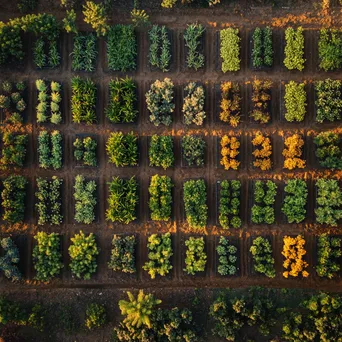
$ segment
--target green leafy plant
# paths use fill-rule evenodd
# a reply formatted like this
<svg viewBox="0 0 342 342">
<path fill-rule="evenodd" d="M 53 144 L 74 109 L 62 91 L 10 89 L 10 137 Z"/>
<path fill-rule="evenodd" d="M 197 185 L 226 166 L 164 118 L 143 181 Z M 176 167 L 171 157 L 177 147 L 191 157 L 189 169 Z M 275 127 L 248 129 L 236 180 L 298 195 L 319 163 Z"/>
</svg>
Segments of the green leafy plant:
<svg viewBox="0 0 342 342">
<path fill-rule="evenodd" d="M 150 194 L 149 203 L 150 213 L 152 221 L 167 221 L 171 218 L 172 204 L 172 189 L 173 185 L 170 177 L 166 176 L 156 175 L 152 176 L 149 188 L 149 196 Z"/>
<path fill-rule="evenodd" d="M 187 26 L 186 30 L 184 32 L 184 39 L 186 50 L 187 48 L 186 63 L 188 68 L 197 70 L 204 67 L 205 57 L 201 50 L 203 42 L 202 40 L 204 35 L 205 29 L 201 24 L 194 23 Z"/>
<path fill-rule="evenodd" d="M 184 89 L 185 94 L 184 99 L 182 111 L 184 115 L 184 121 L 186 125 L 195 124 L 199 126 L 203 125 L 204 120 L 206 116 L 204 109 L 204 105 L 205 95 L 203 86 L 198 85 L 194 82 L 190 82 Z"/>
<path fill-rule="evenodd" d="M 318 44 L 318 48 L 319 58 L 320 62 L 319 67 L 325 71 L 337 69 L 341 67 L 342 63 L 342 46 L 341 31 L 334 29 L 328 29 L 322 28 L 320 32 Z"/>
<path fill-rule="evenodd" d="M 170 232 L 162 235 L 152 234 L 148 239 L 147 247 L 148 249 L 148 261 L 143 265 L 143 269 L 149 273 L 151 279 L 155 279 L 156 275 L 165 276 L 172 270 L 171 258 L 173 254 L 172 247 L 171 236 Z"/>
<path fill-rule="evenodd" d="M 184 193 L 183 196 L 185 211 L 186 219 L 190 227 L 197 229 L 205 228 L 207 223 L 208 215 L 208 207 L 206 203 L 206 199 L 207 195 L 205 181 L 203 180 L 191 180 L 184 182 L 183 189 Z"/>
<path fill-rule="evenodd" d="M 239 36 L 239 29 L 228 28 L 220 31 L 220 38 L 221 44 L 220 51 L 220 55 L 222 59 L 222 70 L 225 74 L 228 71 L 236 71 L 240 70 L 240 43 L 241 39 Z"/>
<path fill-rule="evenodd" d="M 63 26 L 64 30 L 68 33 L 73 33 L 77 34 L 76 19 L 76 13 L 74 9 L 69 9 L 71 10 L 66 10 L 66 15 L 64 19 L 63 20 Z"/>
<path fill-rule="evenodd" d="M 286 111 L 285 115 L 285 119 L 289 122 L 297 121 L 298 122 L 302 122 L 305 118 L 307 102 L 307 95 L 305 89 L 305 83 L 299 83 L 292 81 L 288 82 L 290 83 L 285 84 L 285 93 L 284 98 Z"/>
<path fill-rule="evenodd" d="M 284 64 L 287 69 L 292 70 L 296 69 L 300 71 L 304 70 L 304 65 L 305 61 L 304 56 L 304 39 L 303 28 L 299 27 L 296 29 L 289 27 L 285 31 L 285 39 L 286 43 L 284 52 L 285 56 L 284 60 Z"/>
<path fill-rule="evenodd" d="M 274 278 L 276 274 L 275 270 L 273 254 L 272 246 L 269 240 L 260 236 L 253 240 L 252 245 L 250 249 L 253 259 L 253 264 L 254 270 L 258 273 L 263 274 L 270 278 Z"/>
<path fill-rule="evenodd" d="M 74 142 L 73 141 L 74 151 L 74 156 L 76 160 L 86 166 L 90 166 L 94 167 L 97 166 L 97 156 L 96 158 L 97 143 L 96 139 L 91 137 L 92 136 L 88 136 L 84 138 L 76 138 Z"/>
<path fill-rule="evenodd" d="M 61 262 L 62 256 L 60 249 L 60 238 L 58 234 L 54 233 L 48 234 L 44 232 L 38 232 L 34 237 L 37 243 L 33 249 L 33 253 L 32 254 L 34 266 L 36 273 L 35 279 L 45 282 L 49 281 L 54 277 L 58 276 L 60 272 L 63 267 L 63 263 Z"/>
<path fill-rule="evenodd" d="M 126 273 L 136 273 L 135 258 L 135 250 L 137 243 L 136 239 L 134 235 L 125 235 L 127 236 L 113 235 L 112 246 L 110 262 L 108 262 L 108 267 L 115 271 L 120 271 Z"/>
<path fill-rule="evenodd" d="M 272 39 L 273 33 L 271 28 L 267 27 L 263 28 L 257 27 L 254 31 L 252 37 L 253 42 L 252 55 L 252 62 L 254 68 L 259 68 L 265 66 L 270 68 L 273 64 L 273 44 Z"/>
<path fill-rule="evenodd" d="M 78 34 L 74 36 L 73 41 L 73 50 L 71 54 L 72 58 L 72 69 L 75 71 L 82 71 L 91 72 L 95 70 L 96 60 L 97 56 L 96 41 L 96 36 L 92 33 L 86 33 L 84 34 Z"/>
<path fill-rule="evenodd" d="M 4 132 L 2 138 L 2 148 L 1 155 L 0 164 L 5 168 L 9 166 L 14 166 L 23 167 L 25 159 L 26 153 L 26 148 L 28 141 L 28 134 L 16 134 L 8 132 Z"/>
<path fill-rule="evenodd" d="M 173 102 L 174 91 L 173 88 L 174 87 L 173 83 L 169 78 L 165 78 L 163 81 L 157 80 L 151 84 L 150 90 L 146 94 L 146 100 L 147 108 L 150 113 L 149 119 L 155 126 L 159 126 L 161 124 L 168 126 L 172 123 L 172 113 L 174 112 L 175 106 Z"/>
<path fill-rule="evenodd" d="M 149 160 L 150 166 L 161 167 L 165 170 L 173 166 L 175 159 L 173 149 L 173 140 L 172 136 L 167 136 L 153 135 L 150 140 L 149 149 Z"/>
<path fill-rule="evenodd" d="M 17 6 L 20 12 L 22 13 L 26 13 L 35 10 L 38 4 L 38 0 L 19 0 Z"/>
<path fill-rule="evenodd" d="M 19 264 L 20 258 L 19 249 L 10 237 L 2 238 L 0 242 L 1 247 L 3 250 L 3 254 L 0 258 L 0 268 L 3 272 L 6 278 L 7 278 L 14 282 L 22 280 L 22 275 L 18 268 L 17 264 Z M 3 322 L 4 316 L 0 315 L 1 317 L 0 322 L 4 323 Z M 1 304 L 1 299 L 0 302 Z"/>
<path fill-rule="evenodd" d="M 255 79 L 253 82 L 252 87 L 253 88 L 252 99 L 253 108 L 250 114 L 254 121 L 265 124 L 271 120 L 271 102 L 272 96 L 271 98 L 272 81 L 266 80 L 264 81 Z"/>
<path fill-rule="evenodd" d="M 171 59 L 171 42 L 169 37 L 170 33 L 165 26 L 153 25 L 148 34 L 150 44 L 149 51 L 149 62 L 151 66 L 156 67 L 165 72 L 169 70 Z"/>
<path fill-rule="evenodd" d="M 118 177 L 113 177 L 112 181 L 109 183 L 109 187 L 108 208 L 106 212 L 106 219 L 113 222 L 117 222 L 121 223 L 128 224 L 136 219 L 136 211 L 139 198 L 138 197 L 138 185 L 136 179 L 133 177 L 129 179 L 122 179 Z"/>
<path fill-rule="evenodd" d="M 86 235 L 81 230 L 80 233 L 75 235 L 71 240 L 71 244 L 68 249 L 71 261 L 69 265 L 72 273 L 74 275 L 78 278 L 82 278 L 85 280 L 89 280 L 92 274 L 96 272 L 97 266 L 96 256 L 100 253 L 96 243 L 95 236 L 93 233 Z"/>
<path fill-rule="evenodd" d="M 217 271 L 220 275 L 225 276 L 229 275 L 230 276 L 236 275 L 238 271 L 238 259 L 236 254 L 238 250 L 237 247 L 230 243 L 229 239 L 225 237 L 221 236 L 217 245 L 216 250 L 218 257 Z"/>
<path fill-rule="evenodd" d="M 107 318 L 105 307 L 102 305 L 94 303 L 92 303 L 87 306 L 86 313 L 85 326 L 89 329 L 87 330 L 92 330 L 96 328 L 99 328 L 105 325 Z"/>
<path fill-rule="evenodd" d="M 62 136 L 60 132 L 56 130 L 50 133 L 44 130 L 40 132 L 38 138 L 38 151 L 39 167 L 46 169 L 51 168 L 51 167 L 55 170 L 62 168 Z"/>
<path fill-rule="evenodd" d="M 206 144 L 203 138 L 198 136 L 194 136 L 190 135 L 191 136 L 184 136 L 181 143 L 182 149 L 182 156 L 185 160 L 188 166 L 203 166 L 204 164 L 204 156 L 205 148 Z"/>
<path fill-rule="evenodd" d="M 207 260 L 207 256 L 204 250 L 205 246 L 205 242 L 203 237 L 198 238 L 190 237 L 185 242 L 186 250 L 185 267 L 184 271 L 190 275 L 194 275 L 198 272 L 204 272 Z"/>
<path fill-rule="evenodd" d="M 105 9 L 102 3 L 98 4 L 92 1 L 86 1 L 83 7 L 84 22 L 90 24 L 92 27 L 96 32 L 98 36 L 105 36 L 109 27 L 108 23 L 108 19 L 106 15 Z"/>
<path fill-rule="evenodd" d="M 236 180 L 224 180 L 219 183 L 219 209 L 218 207 L 219 221 L 220 225 L 225 229 L 229 229 L 231 227 L 236 228 L 240 228 L 242 223 L 240 216 L 240 210 L 241 202 L 240 204 L 241 188 L 241 182 Z"/>
<path fill-rule="evenodd" d="M 0 66 L 12 62 L 17 62 L 23 60 L 25 55 L 23 42 L 21 36 L 21 31 L 20 27 L 14 25 L 10 22 L 6 24 L 4 22 L 0 22 L 0 46 L 2 47 L 0 51 Z"/>
<path fill-rule="evenodd" d="M 131 12 L 131 19 L 134 27 L 141 27 L 146 26 L 150 23 L 149 20 L 149 15 L 144 11 L 146 10 L 134 8 Z"/>
<path fill-rule="evenodd" d="M 273 224 L 275 221 L 275 211 L 274 207 L 275 199 L 277 192 L 277 185 L 272 181 L 269 180 L 265 182 L 261 181 L 255 181 L 254 186 L 254 203 L 251 210 L 251 217 L 252 223 L 257 224 L 265 223 L 268 224 Z"/>
</svg>

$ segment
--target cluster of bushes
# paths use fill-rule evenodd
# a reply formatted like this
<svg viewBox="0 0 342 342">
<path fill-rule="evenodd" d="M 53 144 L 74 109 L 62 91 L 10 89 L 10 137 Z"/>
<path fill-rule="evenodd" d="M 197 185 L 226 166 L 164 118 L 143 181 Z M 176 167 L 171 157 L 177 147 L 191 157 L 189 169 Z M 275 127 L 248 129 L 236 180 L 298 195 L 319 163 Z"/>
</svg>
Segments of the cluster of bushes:
<svg viewBox="0 0 342 342">
<path fill-rule="evenodd" d="M 327 224 L 335 227 L 338 225 L 338 221 L 342 219 L 342 193 L 341 189 L 337 180 L 333 179 L 318 179 L 316 182 L 316 203 L 317 205 L 315 209 L 316 221 L 321 224 Z"/>
<path fill-rule="evenodd" d="M 4 110 L 5 116 L 5 123 L 17 124 L 21 124 L 23 121 L 23 113 L 27 107 L 26 103 L 24 99 L 24 92 L 26 88 L 26 84 L 21 81 L 16 83 L 15 85 L 8 81 L 4 81 L 1 86 L 0 101 L 0 109 Z M 1 33 L 1 26 L 0 31 Z"/>
<path fill-rule="evenodd" d="M 59 131 L 55 130 L 50 133 L 44 130 L 40 132 L 38 138 L 38 151 L 39 167 L 46 169 L 51 168 L 51 167 L 55 170 L 62 168 L 62 136 Z"/>
<path fill-rule="evenodd" d="M 62 186 L 63 180 L 55 176 L 54 175 L 51 179 L 37 178 L 37 190 L 35 194 L 37 201 L 35 205 L 37 210 L 38 216 L 38 225 L 51 224 L 57 225 L 61 224 L 63 219 L 62 210 L 61 188 Z"/>
<path fill-rule="evenodd" d="M 250 251 L 252 255 L 253 261 L 253 267 L 255 272 L 262 274 L 269 278 L 274 278 L 276 274 L 274 265 L 275 261 L 273 257 L 273 251 L 272 246 L 268 238 L 265 238 L 260 236 L 252 240 L 252 246 L 250 247 Z"/>
<path fill-rule="evenodd" d="M 314 138 L 314 142 L 316 146 L 315 154 L 318 159 L 320 166 L 327 168 L 342 170 L 342 151 L 340 147 L 341 139 L 338 134 L 331 131 L 321 132 Z"/>
<path fill-rule="evenodd" d="M 320 62 L 319 67 L 325 71 L 337 69 L 341 67 L 342 63 L 342 42 L 341 31 L 334 29 L 324 29 L 326 28 L 320 30 L 318 45 L 319 58 Z"/>
<path fill-rule="evenodd" d="M 305 168 L 306 164 L 305 160 L 301 159 L 303 154 L 302 148 L 304 145 L 304 141 L 301 135 L 296 133 L 294 134 L 289 136 L 285 138 L 284 143 L 284 151 L 283 149 L 282 154 L 284 157 L 284 168 L 287 169 L 291 170 L 297 168 Z"/>
<path fill-rule="evenodd" d="M 308 195 L 307 183 L 303 180 L 297 179 L 287 180 L 284 190 L 285 194 L 283 205 L 281 210 L 286 217 L 288 223 L 300 223 L 305 219 L 306 215 L 306 207 Z"/>
<path fill-rule="evenodd" d="M 150 275 L 151 279 L 155 279 L 156 275 L 165 276 L 169 274 L 172 269 L 171 258 L 173 254 L 172 248 L 171 233 L 167 233 L 162 235 L 152 234 L 148 239 L 147 247 L 148 249 L 148 261 L 143 265 L 143 269 Z"/>
<path fill-rule="evenodd" d="M 7 278 L 14 282 L 22 279 L 22 275 L 17 265 L 19 264 L 20 258 L 19 249 L 10 237 L 2 238 L 0 242 L 1 247 L 3 251 L 3 255 L 0 258 L 0 270 L 2 270 L 6 278 Z M 3 316 L 2 321 L 3 323 Z"/>
<path fill-rule="evenodd" d="M 112 246 L 110 261 L 108 263 L 108 267 L 114 271 L 118 271 L 126 273 L 136 273 L 135 260 L 135 250 L 137 243 L 136 239 L 134 235 L 125 235 L 127 236 L 113 235 Z"/>
<path fill-rule="evenodd" d="M 117 177 L 113 177 L 112 181 L 109 183 L 109 187 L 108 208 L 106 212 L 106 219 L 113 222 L 117 222 L 121 223 L 128 224 L 136 219 L 136 213 L 138 201 L 138 184 L 135 178 L 133 177 L 129 179 L 124 179 Z"/>
<path fill-rule="evenodd" d="M 263 181 L 255 181 L 254 186 L 254 203 L 251 210 L 252 214 L 251 219 L 253 224 L 262 224 L 260 223 L 273 224 L 275 221 L 275 210 L 274 205 L 277 192 L 277 185 L 272 181 L 269 180 L 265 182 Z"/>
<path fill-rule="evenodd" d="M 108 30 L 107 39 L 107 48 L 108 68 L 113 71 L 125 71 L 136 70 L 137 43 L 133 25 L 125 25 L 119 24 L 113 26 Z"/>
<path fill-rule="evenodd" d="M 283 239 L 283 249 L 282 254 L 285 259 L 283 263 L 283 266 L 286 271 L 283 272 L 283 276 L 286 278 L 290 277 L 297 277 L 300 275 L 305 278 L 309 276 L 309 273 L 305 270 L 308 266 L 308 263 L 303 259 L 306 254 L 305 246 L 305 242 L 304 238 L 300 235 L 296 236 L 297 237 L 285 236 Z"/>
<path fill-rule="evenodd" d="M 203 237 L 196 238 L 194 237 L 189 237 L 185 242 L 186 249 L 185 266 L 184 272 L 190 275 L 194 275 L 199 272 L 204 272 L 206 267 L 207 257 L 205 251 L 205 242 Z"/>
<path fill-rule="evenodd" d="M 27 181 L 24 176 L 16 175 L 12 175 L 3 180 L 3 188 L 1 193 L 2 205 L 3 212 L 2 213 L 2 219 L 10 224 L 19 223 L 24 220 L 25 208 L 26 189 Z"/>
<path fill-rule="evenodd" d="M 96 102 L 97 88 L 94 82 L 89 79 L 82 79 L 77 76 L 72 78 L 71 85 L 72 92 L 71 103 L 71 107 L 73 122 L 78 123 L 82 123 L 91 124 L 97 121 L 96 114 Z"/>
<path fill-rule="evenodd" d="M 161 167 L 165 170 L 168 168 L 173 166 L 175 159 L 173 149 L 173 140 L 172 136 L 164 136 L 154 135 L 150 137 L 149 152 L 149 162 L 150 166 Z"/>
<path fill-rule="evenodd" d="M 271 119 L 271 95 L 272 81 L 266 80 L 265 81 L 254 79 L 252 86 L 252 104 L 253 108 L 250 114 L 254 121 L 260 123 L 268 123 Z"/>
<path fill-rule="evenodd" d="M 97 147 L 97 143 L 95 139 L 95 138 L 88 136 L 84 138 L 76 138 L 74 142 L 73 141 L 74 151 L 74 156 L 76 160 L 84 165 L 89 166 L 94 166 L 94 168 L 97 164 L 96 151 Z"/>
<path fill-rule="evenodd" d="M 194 68 L 196 71 L 201 68 L 204 67 L 205 57 L 201 49 L 203 49 L 203 40 L 205 29 L 201 24 L 195 23 L 197 24 L 192 24 L 188 25 L 184 33 L 185 46 L 187 50 L 186 59 L 186 64 L 189 69 Z"/>
<path fill-rule="evenodd" d="M 95 180 L 90 181 L 86 180 L 83 175 L 77 175 L 75 178 L 74 192 L 75 208 L 75 218 L 76 222 L 86 224 L 90 224 L 94 222 L 95 218 L 95 209 L 97 202 L 96 190 L 97 188 Z"/>
<path fill-rule="evenodd" d="M 26 153 L 26 148 L 28 141 L 28 134 L 16 134 L 9 132 L 4 132 L 2 136 L 2 149 L 1 154 L 0 165 L 5 168 L 8 166 L 14 166 L 23 167 L 24 165 Z"/>
<path fill-rule="evenodd" d="M 171 47 L 170 34 L 168 30 L 165 26 L 153 25 L 148 34 L 150 44 L 149 51 L 149 62 L 151 66 L 156 67 L 165 72 L 169 70 L 171 59 Z"/>
<path fill-rule="evenodd" d="M 220 112 L 219 117 L 221 121 L 228 124 L 233 127 L 237 127 L 241 119 L 241 93 L 239 84 L 231 81 L 222 82 L 220 87 L 221 91 L 221 98 L 220 107 L 221 111 Z"/>
<path fill-rule="evenodd" d="M 272 146 L 270 137 L 266 134 L 262 134 L 259 130 L 259 132 L 257 132 L 252 140 L 252 145 L 255 147 L 252 153 L 253 157 L 254 157 L 253 166 L 257 168 L 259 168 L 263 171 L 271 170 L 272 164 L 271 158 L 272 154 Z M 256 147 L 260 146 L 260 148 Z"/>
<path fill-rule="evenodd" d="M 304 58 L 304 36 L 302 27 L 298 27 L 297 29 L 292 29 L 294 28 L 290 27 L 285 30 L 285 41 L 286 43 L 284 53 L 285 54 L 284 63 L 285 67 L 290 70 L 296 70 L 302 71 L 304 68 L 305 59 Z"/>
<path fill-rule="evenodd" d="M 57 82 L 52 81 L 48 87 L 45 81 L 41 79 L 37 79 L 35 84 L 38 92 L 38 104 L 36 108 L 37 110 L 37 123 L 44 123 L 48 121 L 54 124 L 60 124 L 62 121 L 61 103 L 62 99 L 61 92 L 61 84 Z"/>
<path fill-rule="evenodd" d="M 315 82 L 316 100 L 315 99 L 316 111 L 316 121 L 320 123 L 327 121 L 333 122 L 337 120 L 341 120 L 342 102 L 342 95 L 341 88 L 342 84 L 340 80 L 325 79 L 327 80 L 319 81 Z"/>
<path fill-rule="evenodd" d="M 167 221 L 171 218 L 172 204 L 172 189 L 173 185 L 170 177 L 163 175 L 156 175 L 152 176 L 148 191 L 150 196 L 149 199 L 149 206 L 151 219 L 154 221 Z"/>
<path fill-rule="evenodd" d="M 285 86 L 285 92 L 284 96 L 285 106 L 286 111 L 285 116 L 286 121 L 291 122 L 295 121 L 300 122 L 304 121 L 305 116 L 306 112 L 307 100 L 307 94 L 305 90 L 305 83 L 298 83 L 294 81 L 289 81 Z"/>
<path fill-rule="evenodd" d="M 109 162 L 115 164 L 116 167 L 132 166 L 136 166 L 138 163 L 138 137 L 132 132 L 125 134 L 121 132 L 111 133 L 106 145 L 106 150 L 109 158 Z"/>
<path fill-rule="evenodd" d="M 0 27 L 0 44 L 3 48 L 0 51 L 0 66 L 12 62 L 17 62 L 22 61 L 25 55 L 23 42 L 21 36 L 21 30 L 19 26 L 14 26 L 11 22 L 5 23 L 1 22 Z"/>
<path fill-rule="evenodd" d="M 254 68 L 268 67 L 272 67 L 273 63 L 273 44 L 272 39 L 273 33 L 270 27 L 261 28 L 257 27 L 254 31 L 252 37 L 253 41 L 252 56 L 252 63 Z"/>
<path fill-rule="evenodd" d="M 109 85 L 109 102 L 108 106 L 105 111 L 108 118 L 112 123 L 132 123 L 136 121 L 138 115 L 137 104 L 137 92 L 136 85 L 132 78 L 124 78 L 118 79 L 118 78 L 110 80 Z"/>
<path fill-rule="evenodd" d="M 236 71 L 240 70 L 240 43 L 241 39 L 239 36 L 239 30 L 232 28 L 228 28 L 220 31 L 220 38 L 221 44 L 220 51 L 220 55 L 222 59 L 222 70 L 225 74 L 228 71 Z"/>
<path fill-rule="evenodd" d="M 174 112 L 175 106 L 173 102 L 174 92 L 173 87 L 174 87 L 173 83 L 169 78 L 165 78 L 163 81 L 157 80 L 151 84 L 150 90 L 145 94 L 146 98 L 147 108 L 150 113 L 149 117 L 150 121 L 156 126 L 158 126 L 161 124 L 168 126 L 172 123 L 172 113 Z"/>
<path fill-rule="evenodd" d="M 205 181 L 200 179 L 201 180 L 190 180 L 185 182 L 183 186 L 183 190 L 184 192 L 183 197 L 185 210 L 186 220 L 190 227 L 197 229 L 205 228 L 207 223 L 208 213 L 208 207 L 206 203 L 206 199 L 207 195 Z"/>
<path fill-rule="evenodd" d="M 239 269 L 238 266 L 238 259 L 237 254 L 238 248 L 229 242 L 228 238 L 221 236 L 217 245 L 216 250 L 218 257 L 217 271 L 220 275 L 225 276 L 229 275 L 230 276 L 236 275 Z"/>
<path fill-rule="evenodd" d="M 185 93 L 182 111 L 184 115 L 184 123 L 187 125 L 194 124 L 198 126 L 203 125 L 204 120 L 206 116 L 204 109 L 204 105 L 205 95 L 203 86 L 196 84 L 196 82 L 190 82 L 184 89 L 184 93 Z"/>
<path fill-rule="evenodd" d="M 225 229 L 229 229 L 231 227 L 236 228 L 240 228 L 242 223 L 240 216 L 240 208 L 241 204 L 240 200 L 241 192 L 241 182 L 236 180 L 224 180 L 219 183 L 219 204 L 218 211 L 219 217 L 218 217 L 220 225 Z"/>
<path fill-rule="evenodd" d="M 72 69 L 75 71 L 82 71 L 91 72 L 95 70 L 95 65 L 97 56 L 96 41 L 96 36 L 92 33 L 86 33 L 82 34 L 78 34 L 73 37 L 73 50 L 71 54 L 72 58 Z"/>
<path fill-rule="evenodd" d="M 220 143 L 220 151 L 221 155 L 220 164 L 221 165 L 223 166 L 225 170 L 234 169 L 232 170 L 237 170 L 241 163 L 238 159 L 240 145 L 239 138 L 234 136 L 229 137 L 228 135 L 225 135 L 221 138 Z"/>
<path fill-rule="evenodd" d="M 194 166 L 203 166 L 204 164 L 204 158 L 205 148 L 206 144 L 204 139 L 202 137 L 198 136 L 188 135 L 190 136 L 184 136 L 182 139 L 181 148 L 182 146 L 182 157 L 186 161 L 187 165 L 191 167 Z"/>
</svg>

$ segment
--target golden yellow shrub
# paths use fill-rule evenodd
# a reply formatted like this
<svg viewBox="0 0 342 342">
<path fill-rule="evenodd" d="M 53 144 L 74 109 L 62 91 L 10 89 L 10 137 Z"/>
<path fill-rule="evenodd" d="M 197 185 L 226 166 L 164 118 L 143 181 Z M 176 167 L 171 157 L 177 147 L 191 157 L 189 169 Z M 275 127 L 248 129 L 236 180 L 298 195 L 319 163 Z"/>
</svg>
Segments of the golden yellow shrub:
<svg viewBox="0 0 342 342">
<path fill-rule="evenodd" d="M 221 101 L 220 106 L 221 110 L 220 115 L 220 120 L 227 123 L 233 127 L 237 127 L 240 121 L 241 100 L 240 93 L 239 85 L 237 83 L 229 82 L 223 82 L 221 85 Z"/>
<path fill-rule="evenodd" d="M 260 168 L 261 170 L 265 171 L 270 169 L 272 165 L 270 157 L 271 157 L 272 153 L 272 147 L 270 138 L 268 136 L 264 136 L 261 132 L 257 132 L 252 141 L 252 145 L 256 147 L 262 147 L 260 148 L 255 148 L 253 152 L 252 153 L 255 158 L 255 160 L 253 163 L 254 167 Z"/>
<path fill-rule="evenodd" d="M 302 156 L 302 146 L 304 145 L 304 141 L 300 134 L 294 134 L 293 135 L 286 138 L 285 141 L 285 147 L 282 153 L 285 158 L 284 161 L 284 168 L 291 170 L 295 168 L 305 168 L 305 161 L 301 158 Z"/>
<path fill-rule="evenodd" d="M 282 274 L 286 278 L 290 277 L 288 276 L 296 277 L 301 274 L 304 278 L 309 276 L 309 273 L 305 270 L 308 266 L 307 262 L 302 259 L 306 253 L 305 247 L 305 242 L 304 238 L 300 235 L 296 237 L 286 236 L 283 239 L 283 249 L 282 254 L 285 258 L 285 261 L 283 263 L 283 267 L 287 270 Z"/>
<path fill-rule="evenodd" d="M 234 169 L 232 170 L 237 170 L 240 164 L 240 162 L 235 158 L 239 155 L 239 151 L 240 143 L 237 137 L 230 137 L 226 135 L 224 135 L 221 139 L 220 143 L 221 147 L 221 157 L 220 164 L 223 165 L 225 170 Z"/>
<path fill-rule="evenodd" d="M 268 123 L 271 118 L 270 108 L 271 95 L 270 91 L 272 86 L 272 81 L 266 80 L 264 81 L 255 79 L 252 85 L 253 89 L 252 98 L 253 105 L 253 109 L 249 115 L 257 122 L 262 123 Z"/>
</svg>

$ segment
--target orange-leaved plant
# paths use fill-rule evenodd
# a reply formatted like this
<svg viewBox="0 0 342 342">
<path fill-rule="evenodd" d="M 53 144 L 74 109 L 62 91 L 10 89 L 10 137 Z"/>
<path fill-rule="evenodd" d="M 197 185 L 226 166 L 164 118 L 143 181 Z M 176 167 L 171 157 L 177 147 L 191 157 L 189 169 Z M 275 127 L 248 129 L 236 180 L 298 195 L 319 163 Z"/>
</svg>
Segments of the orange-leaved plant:
<svg viewBox="0 0 342 342">
<path fill-rule="evenodd" d="M 221 139 L 220 146 L 221 144 L 221 157 L 220 164 L 223 165 L 225 170 L 234 169 L 232 170 L 237 170 L 240 164 L 240 162 L 235 158 L 238 156 L 239 152 L 240 143 L 237 137 L 234 136 L 230 137 L 228 135 L 224 135 Z"/>
<path fill-rule="evenodd" d="M 240 121 L 241 99 L 239 86 L 237 83 L 229 82 L 223 82 L 221 85 L 221 101 L 220 106 L 221 110 L 220 115 L 220 120 L 227 123 L 233 127 L 237 127 Z"/>
<path fill-rule="evenodd" d="M 294 134 L 286 138 L 284 143 L 285 147 L 282 153 L 285 158 L 284 161 L 284 168 L 287 169 L 291 170 L 295 168 L 305 168 L 305 160 L 302 159 L 302 146 L 304 145 L 304 141 L 300 134 Z"/>
<path fill-rule="evenodd" d="M 266 171 L 270 169 L 272 165 L 271 160 L 272 151 L 272 147 L 270 138 L 266 135 L 264 135 L 260 132 L 257 132 L 252 140 L 252 145 L 256 147 L 252 153 L 255 159 L 256 160 L 252 163 L 254 167 L 259 168 L 263 171 Z M 261 148 L 256 148 L 259 147 Z"/>
</svg>

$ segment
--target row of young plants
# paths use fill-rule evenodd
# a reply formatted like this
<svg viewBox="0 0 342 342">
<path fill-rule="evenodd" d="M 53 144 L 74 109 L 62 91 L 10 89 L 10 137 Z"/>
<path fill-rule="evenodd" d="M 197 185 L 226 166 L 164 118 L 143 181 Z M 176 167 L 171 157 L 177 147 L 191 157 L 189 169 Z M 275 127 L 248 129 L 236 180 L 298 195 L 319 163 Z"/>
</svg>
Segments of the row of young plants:
<svg viewBox="0 0 342 342">
<path fill-rule="evenodd" d="M 43 282 L 48 282 L 60 275 L 63 267 L 62 256 L 61 236 L 56 233 L 39 232 L 34 236 L 35 242 L 32 253 L 33 264 L 35 271 L 34 279 Z M 81 231 L 70 239 L 71 243 L 68 249 L 70 258 L 69 266 L 74 276 L 81 279 L 89 280 L 97 269 L 97 258 L 100 252 L 95 235 L 91 233 L 87 235 Z M 173 248 L 172 237 L 170 233 L 149 235 L 147 241 L 147 261 L 142 265 L 142 269 L 153 279 L 169 275 L 173 268 Z M 340 263 L 342 254 L 341 247 L 342 241 L 341 237 L 323 234 L 316 237 L 316 249 L 317 257 L 315 268 L 318 277 L 332 279 L 340 275 L 341 267 Z M 114 235 L 112 240 L 112 248 L 108 268 L 116 272 L 131 274 L 136 273 L 138 235 Z M 283 257 L 283 278 L 309 277 L 308 266 L 306 258 L 305 240 L 302 235 L 296 236 L 284 236 L 282 253 Z M 250 239 L 249 254 L 249 262 L 251 274 L 272 278 L 276 277 L 274 254 L 271 237 L 264 236 L 252 237 Z M 220 276 L 239 276 L 240 258 L 239 242 L 233 238 L 220 236 L 216 238 L 215 247 L 215 272 Z M 205 271 L 207 262 L 206 244 L 204 237 L 195 237 L 191 236 L 184 241 L 184 272 L 188 275 L 194 275 Z M 0 243 L 4 253 L 0 260 L 0 268 L 6 277 L 12 281 L 20 281 L 23 277 L 18 267 L 20 260 L 20 252 L 14 241 L 10 238 L 3 238 Z"/>
</svg>

